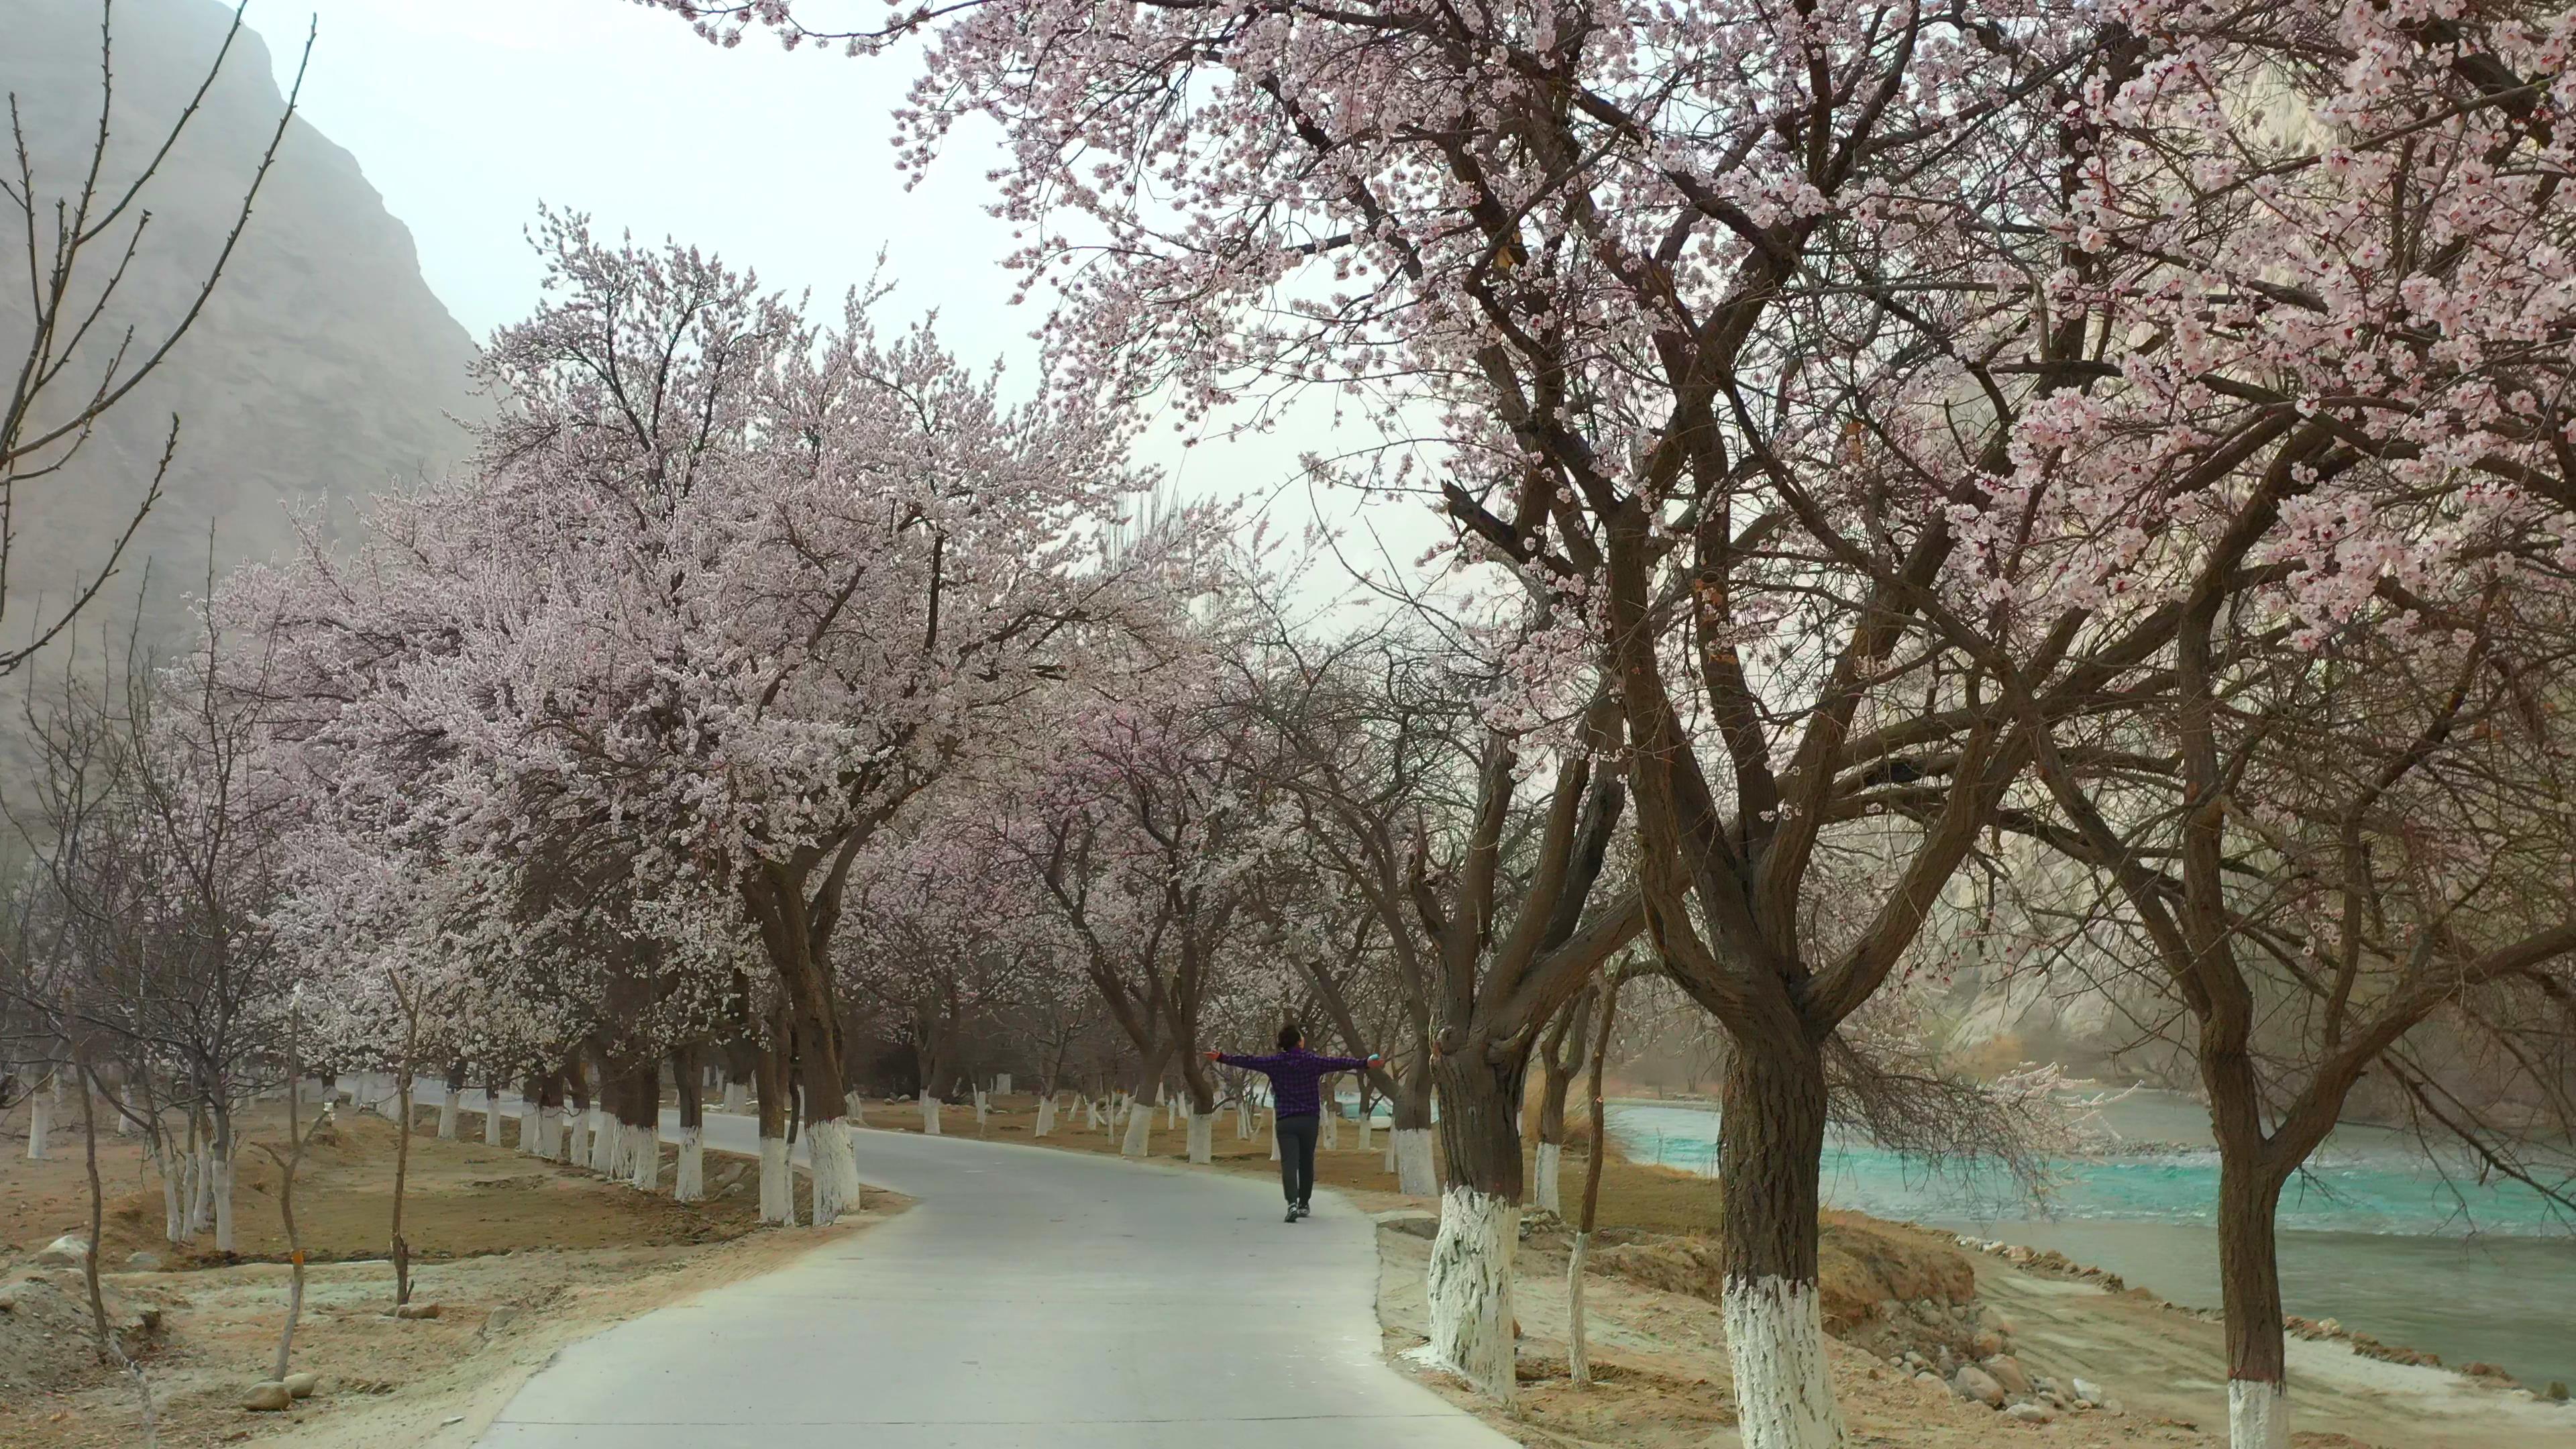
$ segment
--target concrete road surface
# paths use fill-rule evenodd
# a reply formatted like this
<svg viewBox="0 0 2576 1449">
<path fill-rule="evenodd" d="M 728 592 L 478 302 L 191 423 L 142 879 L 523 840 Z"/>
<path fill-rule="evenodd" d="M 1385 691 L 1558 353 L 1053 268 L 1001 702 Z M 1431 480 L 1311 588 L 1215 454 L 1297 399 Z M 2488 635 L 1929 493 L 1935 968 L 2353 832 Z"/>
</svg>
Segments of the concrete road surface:
<svg viewBox="0 0 2576 1449">
<path fill-rule="evenodd" d="M 858 1158 L 862 1178 L 919 1200 L 914 1210 L 755 1280 L 727 1286 L 612 1328 L 565 1351 L 521 1389 L 479 1443 L 494 1449 L 996 1449 L 1015 1445 L 1079 1449 L 1492 1449 L 1512 1442 L 1384 1366 L 1373 1308 L 1377 1272 L 1372 1223 L 1326 1193 L 1310 1221 L 1286 1225 L 1274 1183 L 1022 1146 L 861 1131 Z M 752 1119 L 708 1114 L 708 1146 L 756 1152 Z"/>
</svg>

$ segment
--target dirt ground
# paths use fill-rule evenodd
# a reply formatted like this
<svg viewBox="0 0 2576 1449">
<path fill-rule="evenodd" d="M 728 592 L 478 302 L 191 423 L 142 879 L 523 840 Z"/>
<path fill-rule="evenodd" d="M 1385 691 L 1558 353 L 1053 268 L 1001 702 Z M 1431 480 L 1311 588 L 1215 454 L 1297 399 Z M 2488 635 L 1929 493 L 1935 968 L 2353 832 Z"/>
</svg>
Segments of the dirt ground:
<svg viewBox="0 0 2576 1449">
<path fill-rule="evenodd" d="M 2080 1375 L 2108 1389 L 2120 1412 L 2083 1411 L 2040 1425 L 2019 1423 L 1929 1386 L 1864 1350 L 1838 1341 L 1831 1346 L 1837 1389 L 1858 1443 L 1901 1449 L 1974 1449 L 2023 1442 L 2089 1449 L 2225 1445 L 2224 1330 L 2200 1315 L 2168 1308 L 2144 1288 L 2113 1294 L 2094 1284 L 2024 1271 L 1985 1254 L 1962 1252 L 1950 1235 L 1833 1212 L 1824 1222 L 1827 1306 L 1878 1294 L 1884 1281 L 1973 1272 L 1973 1294 L 2005 1315 L 2023 1366 L 2063 1382 Z M 1587 1274 L 1588 1319 L 1597 1383 L 1574 1387 L 1565 1370 L 1566 1259 L 1559 1239 L 1538 1238 L 1520 1255 L 1515 1304 L 1523 1331 L 1520 1399 L 1499 1411 L 1435 1372 L 1420 1378 L 1522 1443 L 1549 1449 L 1599 1445 L 1657 1449 L 1737 1445 L 1723 1329 L 1715 1302 L 1597 1272 Z M 2444 1370 L 2409 1367 L 2360 1356 L 2341 1343 L 2291 1341 L 2295 1449 L 2576 1449 L 2576 1410 Z M 1598 1226 L 1661 1234 L 1710 1235 L 1718 1222 L 1719 1183 L 1614 1157 L 1604 1163 Z M 1416 1372 L 1400 1355 L 1424 1342 L 1426 1238 L 1382 1227 L 1380 1319 L 1398 1369 Z M 1337 1149 L 1318 1150 L 1317 1179 L 1384 1221 L 1436 1212 L 1436 1203 L 1400 1194 L 1384 1163 L 1382 1130 L 1365 1152 L 1346 1122 Z M 970 1107 L 943 1110 L 942 1134 L 1115 1155 L 1118 1139 L 1068 1113 L 1049 1138 L 1032 1140 L 1033 1099 L 1004 1098 L 979 1127 Z M 1274 1176 L 1267 1136 L 1238 1140 L 1231 1115 L 1216 1123 L 1213 1170 Z M 1157 1163 L 1184 1162 L 1185 1132 L 1158 1116 L 1149 1146 Z M 918 1133 L 917 1105 L 869 1103 L 870 1126 Z M 1579 1188 L 1587 1163 L 1571 1145 L 1562 1169 L 1569 1199 Z"/>
<path fill-rule="evenodd" d="M 246 1148 L 236 1198 L 239 1260 L 162 1243 L 159 1183 L 131 1142 L 102 1141 L 101 1172 L 109 1193 L 103 1282 L 123 1318 L 158 1325 L 138 1334 L 164 1446 L 178 1449 L 275 1438 L 311 1448 L 460 1449 L 481 1432 L 521 1383 L 563 1346 L 611 1324 L 725 1282 L 769 1271 L 909 1206 L 901 1197 L 870 1191 L 867 1212 L 828 1230 L 758 1231 L 754 1162 L 725 1153 L 707 1153 L 708 1203 L 684 1205 L 480 1143 L 481 1115 L 463 1113 L 460 1142 L 435 1139 L 431 1112 L 412 1138 L 404 1227 L 415 1256 L 414 1302 L 438 1305 L 435 1319 L 391 1318 L 392 1272 L 386 1258 L 395 1127 L 343 1108 L 296 1178 L 296 1213 L 309 1260 L 307 1294 L 295 1341 L 294 1366 L 323 1375 L 323 1391 L 282 1414 L 240 1409 L 241 1394 L 271 1370 L 287 1282 L 273 1164 Z M 80 1301 L 78 1273 L 32 1267 L 29 1256 L 64 1232 L 86 1232 L 87 1186 L 77 1133 L 57 1135 L 54 1161 L 0 1163 L 0 1263 L 24 1308 L 0 1311 L 0 1358 L 11 1355 L 9 1318 L 37 1334 L 63 1327 L 38 1313 L 46 1302 Z M 0 1374 L 0 1444 L 10 1449 L 99 1449 L 136 1442 L 140 1413 L 132 1382 L 74 1354 L 77 1370 L 33 1391 L 8 1392 Z M 283 1141 L 283 1116 L 251 1120 L 247 1136 Z M 163 1271 L 126 1270 L 137 1250 L 164 1257 Z M 800 1217 L 810 1193 L 800 1173 Z"/>
</svg>

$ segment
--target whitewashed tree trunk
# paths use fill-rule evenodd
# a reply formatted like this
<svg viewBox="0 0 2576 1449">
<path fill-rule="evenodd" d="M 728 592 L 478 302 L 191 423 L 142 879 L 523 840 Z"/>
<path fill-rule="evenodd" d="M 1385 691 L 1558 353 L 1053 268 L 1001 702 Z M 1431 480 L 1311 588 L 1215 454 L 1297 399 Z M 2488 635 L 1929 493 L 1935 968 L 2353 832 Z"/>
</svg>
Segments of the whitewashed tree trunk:
<svg viewBox="0 0 2576 1449">
<path fill-rule="evenodd" d="M 845 1211 L 857 1211 L 861 1206 L 861 1189 L 847 1120 L 835 1118 L 807 1124 L 807 1137 L 813 1193 L 812 1221 L 816 1227 L 830 1226 Z"/>
<path fill-rule="evenodd" d="M 1255 1131 L 1254 1119 L 1248 1099 L 1238 1099 L 1235 1115 L 1236 1134 L 1239 1141 L 1252 1139 Z"/>
<path fill-rule="evenodd" d="M 1533 1204 L 1536 1208 L 1550 1212 L 1561 1213 L 1560 1184 L 1562 1153 L 1561 1144 L 1542 1141 L 1537 1145 L 1534 1181 Z"/>
<path fill-rule="evenodd" d="M 1515 1351 L 1511 1285 L 1518 1238 L 1520 1207 L 1499 1195 L 1456 1185 L 1443 1194 L 1441 1217 L 1429 1264 L 1427 1286 L 1431 1340 L 1422 1351 L 1431 1364 L 1459 1375 L 1480 1392 L 1499 1401 L 1511 1399 L 1515 1386 Z"/>
<path fill-rule="evenodd" d="M 1044 1138 L 1052 1133 L 1055 1123 L 1055 1102 L 1051 1094 L 1038 1099 L 1035 1121 L 1032 1132 L 1033 1138 Z"/>
<path fill-rule="evenodd" d="M 2229 1421 L 2231 1449 L 2288 1449 L 2291 1417 L 2285 1384 L 2239 1379 L 2229 1382 Z"/>
<path fill-rule="evenodd" d="M 1739 1434 L 1745 1449 L 1842 1449 L 1848 1441 L 1832 1388 L 1824 1346 L 1820 1296 L 1814 1283 L 1772 1277 L 1756 1280 L 1730 1278 L 1723 1287 L 1721 1308 L 1733 1370 Z"/>
<path fill-rule="evenodd" d="M 29 1133 L 27 1155 L 29 1160 L 47 1160 L 52 1111 L 48 1093 L 41 1089 L 29 1094 Z"/>
<path fill-rule="evenodd" d="M 720 1111 L 738 1115 L 744 1113 L 748 1104 L 747 1085 L 739 1081 L 727 1081 L 724 1087 Z"/>
<path fill-rule="evenodd" d="M 230 1253 L 236 1252 L 233 1194 L 233 1170 L 231 1162 L 219 1154 L 213 1154 L 209 1161 L 210 1196 L 212 1200 L 214 1245 L 217 1252 Z"/>
<path fill-rule="evenodd" d="M 1408 1195 L 1431 1196 L 1439 1191 L 1434 1169 L 1431 1128 L 1398 1129 L 1392 1132 L 1399 1191 Z"/>
<path fill-rule="evenodd" d="M 542 1135 L 538 1125 L 543 1114 L 537 1103 L 523 1099 L 518 1113 L 519 1133 L 517 1150 L 524 1155 L 545 1156 L 540 1139 Z"/>
<path fill-rule="evenodd" d="M 173 1244 L 186 1242 L 187 1238 L 183 1207 L 184 1170 L 170 1160 L 166 1148 L 160 1176 L 165 1210 L 165 1239 Z"/>
<path fill-rule="evenodd" d="M 115 1136 L 130 1137 L 137 1131 L 136 1124 L 129 1110 L 131 1094 L 125 1090 L 109 1093 L 113 1109 Z"/>
<path fill-rule="evenodd" d="M 195 1162 L 192 1168 L 192 1192 L 189 1216 L 190 1237 L 211 1232 L 214 1216 L 213 1174 L 212 1169 L 213 1155 L 210 1147 L 201 1147 L 195 1155 Z"/>
<path fill-rule="evenodd" d="M 1013 1084 L 1013 1075 L 1009 1073 L 997 1073 L 992 1092 L 994 1096 L 1007 1096 L 1012 1092 Z"/>
<path fill-rule="evenodd" d="M 681 1130 L 674 1189 L 675 1201 L 689 1203 L 702 1201 L 705 1197 L 703 1165 L 703 1128 L 687 1127 Z"/>
<path fill-rule="evenodd" d="M 931 1091 L 925 1090 L 920 1094 L 919 1103 L 923 1134 L 933 1136 L 942 1135 L 941 1122 L 941 1105 L 939 1100 Z"/>
<path fill-rule="evenodd" d="M 1152 1111 L 1140 1105 L 1130 1111 L 1120 1151 L 1122 1158 L 1146 1158 L 1150 1152 L 1150 1135 L 1153 1125 Z"/>
<path fill-rule="evenodd" d="M 582 1131 L 583 1117 L 581 1111 L 567 1103 L 562 1110 L 561 1130 L 558 1136 L 556 1158 L 567 1165 L 580 1165 L 586 1157 Z"/>
<path fill-rule="evenodd" d="M 1359 1138 L 1357 1150 L 1363 1153 L 1373 1150 L 1373 1118 L 1363 1114 L 1358 1120 Z"/>
<path fill-rule="evenodd" d="M 853 1127 L 864 1127 L 868 1125 L 865 1115 L 863 1095 L 859 1092 L 852 1089 L 844 1094 L 845 1118 Z"/>
<path fill-rule="evenodd" d="M 627 1139 L 624 1148 L 628 1163 L 628 1180 L 637 1191 L 658 1192 L 660 1167 L 658 1125 L 638 1125 L 621 1128 Z"/>
<path fill-rule="evenodd" d="M 1328 1100 L 1323 1103 L 1318 1144 L 1321 1149 L 1338 1149 L 1338 1142 L 1340 1113 L 1337 1101 Z"/>
<path fill-rule="evenodd" d="M 1275 1108 L 1269 1112 L 1270 1142 L 1269 1159 L 1275 1162 L 1281 1160 L 1282 1154 L 1277 1122 L 1277 1114 Z"/>
<path fill-rule="evenodd" d="M 589 1133 L 589 1165 L 594 1172 L 611 1177 L 618 1175 L 618 1153 L 619 1139 L 614 1120 L 595 1104 L 588 1112 L 587 1129 Z"/>
<path fill-rule="evenodd" d="M 974 1094 L 973 1104 L 976 1121 L 979 1130 L 987 1126 L 989 1111 L 989 1096 L 979 1088 Z"/>
<path fill-rule="evenodd" d="M 760 1141 L 759 1194 L 760 1219 L 764 1224 L 793 1226 L 794 1222 L 793 1186 L 788 1143 L 783 1137 L 762 1136 Z"/>
<path fill-rule="evenodd" d="M 1164 1126 L 1168 1128 L 1177 1124 L 1177 1114 L 1179 1110 L 1179 1103 L 1176 1097 L 1165 1100 L 1165 1119 Z"/>
<path fill-rule="evenodd" d="M 441 1140 L 457 1140 L 459 1128 L 459 1094 L 453 1090 L 447 1090 L 439 1110 L 437 1134 Z"/>
<path fill-rule="evenodd" d="M 486 1145 L 496 1147 L 503 1146 L 502 1111 L 497 1093 L 487 1092 L 483 1120 L 483 1139 Z"/>
<path fill-rule="evenodd" d="M 1588 1385 L 1591 1381 L 1584 1289 L 1584 1276 L 1588 1259 L 1589 1233 L 1577 1232 L 1569 1258 L 1568 1281 L 1568 1335 L 1570 1380 L 1577 1385 Z"/>
<path fill-rule="evenodd" d="M 1215 1117 L 1214 1113 L 1203 1114 L 1192 1112 L 1188 1116 L 1187 1149 L 1187 1161 L 1198 1164 L 1208 1164 L 1213 1162 L 1213 1128 Z"/>
</svg>

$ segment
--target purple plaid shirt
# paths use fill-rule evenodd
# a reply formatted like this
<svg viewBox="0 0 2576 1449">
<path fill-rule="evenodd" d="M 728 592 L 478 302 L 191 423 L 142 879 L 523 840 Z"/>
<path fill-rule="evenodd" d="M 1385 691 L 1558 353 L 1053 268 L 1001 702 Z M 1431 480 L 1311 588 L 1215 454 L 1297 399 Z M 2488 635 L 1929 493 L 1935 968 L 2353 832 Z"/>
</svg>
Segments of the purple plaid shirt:
<svg viewBox="0 0 2576 1449">
<path fill-rule="evenodd" d="M 1364 1069 L 1368 1063 L 1360 1059 L 1321 1056 L 1301 1049 L 1267 1056 L 1220 1055 L 1219 1060 L 1224 1065 L 1258 1071 L 1271 1078 L 1277 1115 L 1284 1117 L 1321 1114 L 1319 1082 L 1323 1076 Z"/>
</svg>

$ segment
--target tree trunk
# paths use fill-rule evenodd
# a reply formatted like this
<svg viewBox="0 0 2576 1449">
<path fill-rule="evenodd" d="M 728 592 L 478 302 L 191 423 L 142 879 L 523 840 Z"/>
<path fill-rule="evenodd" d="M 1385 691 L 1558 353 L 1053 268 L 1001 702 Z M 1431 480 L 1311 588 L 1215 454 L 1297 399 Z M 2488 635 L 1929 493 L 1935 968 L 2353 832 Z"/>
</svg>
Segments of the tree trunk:
<svg viewBox="0 0 2576 1449">
<path fill-rule="evenodd" d="M 408 1303 L 410 1294 L 409 1253 L 402 1229 L 408 1163 L 412 1098 L 412 1078 L 407 1059 L 398 1078 L 398 1098 L 401 1125 L 398 1134 L 390 1234 L 390 1252 L 396 1279 L 395 1305 L 397 1309 Z"/>
<path fill-rule="evenodd" d="M 1449 1168 L 1428 1275 L 1430 1341 L 1424 1352 L 1433 1364 L 1458 1374 L 1481 1393 L 1499 1400 L 1511 1399 L 1515 1386 L 1515 1328 L 1511 1284 L 1518 1240 L 1522 1178 L 1521 1146 L 1511 1110 L 1518 1074 L 1479 1061 L 1451 1058 L 1441 1064 L 1443 1113 L 1438 1127 Z"/>
<path fill-rule="evenodd" d="M 683 1046 L 674 1057 L 674 1078 L 682 1085 L 677 1097 L 680 1137 L 674 1189 L 675 1202 L 700 1202 L 705 1198 L 703 1166 L 703 1090 L 697 1066 L 697 1049 Z"/>
<path fill-rule="evenodd" d="M 659 1192 L 660 1177 L 659 1136 L 660 1085 L 658 1064 L 646 1064 L 631 1071 L 621 1099 L 621 1154 L 625 1161 L 627 1182 L 637 1190 L 649 1193 Z"/>
<path fill-rule="evenodd" d="M 30 1160 L 47 1160 L 51 1124 L 51 1108 L 48 1090 L 42 1084 L 29 1093 L 29 1136 L 26 1156 Z"/>
<path fill-rule="evenodd" d="M 1152 1109 L 1140 1100 L 1129 1104 L 1125 1133 L 1119 1153 L 1124 1158 L 1143 1158 L 1150 1155 L 1150 1136 L 1153 1123 Z"/>
<path fill-rule="evenodd" d="M 443 1140 L 457 1140 L 459 1126 L 460 1097 L 466 1082 L 465 1063 L 458 1061 L 452 1065 L 444 1080 L 445 1092 L 438 1119 L 438 1136 Z"/>
<path fill-rule="evenodd" d="M 792 1171 L 788 1143 L 789 1111 L 785 1031 L 782 1023 L 776 1024 L 774 1039 L 760 1052 L 755 1069 L 760 1160 L 759 1171 L 760 1221 L 774 1225 L 793 1225 L 795 1221 Z"/>
<path fill-rule="evenodd" d="M 941 1135 L 941 1102 L 932 1090 L 926 1087 L 920 1092 L 919 1107 L 923 1134 L 931 1136 Z"/>
<path fill-rule="evenodd" d="M 1210 1164 L 1213 1160 L 1213 1134 L 1214 1114 L 1195 1111 L 1189 1112 L 1186 1142 L 1187 1160 L 1195 1164 Z"/>
<path fill-rule="evenodd" d="M 497 1148 L 504 1146 L 501 1107 L 501 1083 L 497 1077 L 489 1077 L 485 1083 L 485 1102 L 483 1129 L 483 1139 L 486 1145 Z"/>
<path fill-rule="evenodd" d="M 1848 1441 L 1827 1371 L 1818 1282 L 1819 1176 L 1827 1107 L 1821 1056 L 1802 1034 L 1790 1040 L 1754 1040 L 1738 1034 L 1724 1084 L 1720 1135 L 1724 1280 L 1721 1304 L 1732 1366 L 1743 1449 L 1841 1449 Z"/>
<path fill-rule="evenodd" d="M 1578 1386 L 1592 1382 L 1588 1346 L 1584 1284 L 1591 1236 L 1595 1227 L 1602 1174 L 1608 1148 L 1604 1100 L 1604 1070 L 1615 1017 L 1620 978 L 1605 967 L 1598 1038 L 1590 1055 L 1588 1089 L 1591 1130 L 1591 1145 L 1576 1232 L 1569 1260 L 1568 1291 L 1569 1379 Z"/>
<path fill-rule="evenodd" d="M 1400 1192 L 1410 1196 L 1431 1197 L 1439 1192 L 1431 1133 L 1433 1122 L 1433 1077 L 1426 1065 L 1415 1064 L 1398 1078 L 1398 1092 L 1392 1097 L 1391 1149 Z"/>
<path fill-rule="evenodd" d="M 214 1131 L 211 1140 L 212 1151 L 209 1163 L 209 1186 L 216 1251 L 230 1255 L 236 1251 L 233 1196 L 234 1178 L 234 1159 L 239 1147 L 228 1106 L 219 1100 L 213 1111 Z"/>
<path fill-rule="evenodd" d="M 2276 1248 L 2276 1210 L 2284 1180 L 2251 1159 L 2260 1151 L 2222 1139 L 2218 1227 L 2222 1290 L 2229 1369 L 2230 1449 L 2287 1449 L 2291 1417 L 2286 1395 L 2286 1354 Z"/>
</svg>

